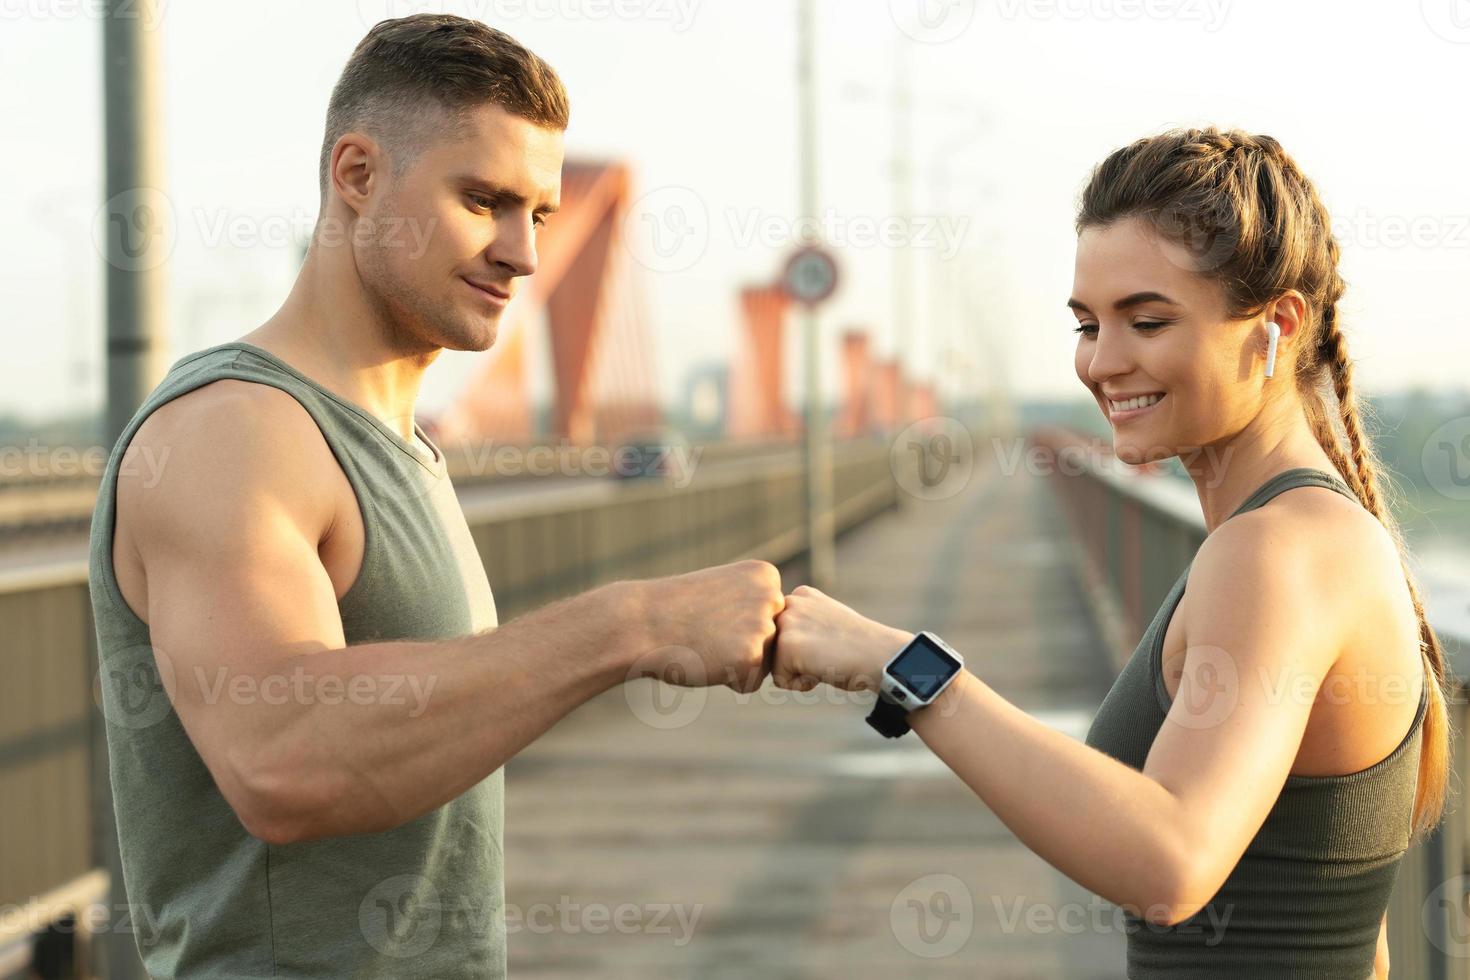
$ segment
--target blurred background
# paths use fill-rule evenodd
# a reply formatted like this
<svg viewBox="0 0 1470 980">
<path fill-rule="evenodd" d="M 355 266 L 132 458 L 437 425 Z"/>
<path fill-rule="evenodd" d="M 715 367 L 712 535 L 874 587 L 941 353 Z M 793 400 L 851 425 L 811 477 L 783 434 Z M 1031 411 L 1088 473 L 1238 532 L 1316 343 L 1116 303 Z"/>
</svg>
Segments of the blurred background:
<svg viewBox="0 0 1470 980">
<path fill-rule="evenodd" d="M 1203 534 L 1196 493 L 1175 462 L 1132 468 L 1110 456 L 1110 425 L 1074 375 L 1071 288 L 1076 199 L 1092 167 L 1115 147 L 1170 126 L 1212 124 L 1276 136 L 1315 182 L 1333 215 L 1349 289 L 1339 309 L 1375 442 L 1434 622 L 1460 670 L 1470 624 L 1470 345 L 1460 290 L 1470 263 L 1469 134 L 1454 109 L 1470 78 L 1470 6 L 1463 0 L 1320 4 L 1297 0 L 539 0 L 202 3 L 0 0 L 0 413 L 0 976 L 135 976 L 151 910 L 130 907 L 117 873 L 97 689 L 132 679 L 98 677 L 86 587 L 86 537 L 100 473 L 123 422 L 178 357 L 244 335 L 276 311 L 291 286 L 317 215 L 317 161 L 329 91 L 357 41 L 378 20 L 429 10 L 478 18 L 513 35 L 555 66 L 572 96 L 562 211 L 543 234 L 543 272 L 509 311 L 492 351 L 443 353 L 426 375 L 417 417 L 445 452 L 504 619 L 594 584 L 759 555 L 895 626 L 937 629 L 968 654 L 970 668 L 1027 710 L 1077 737 Z M 1116 910 L 1040 862 L 922 747 L 875 744 L 851 698 L 680 694 L 647 683 L 588 704 L 506 769 L 511 968 L 525 975 L 1122 977 L 1124 934 Z M 1438 836 L 1410 851 L 1390 915 L 1396 976 L 1467 976 L 1465 815 L 1456 805 Z"/>
</svg>

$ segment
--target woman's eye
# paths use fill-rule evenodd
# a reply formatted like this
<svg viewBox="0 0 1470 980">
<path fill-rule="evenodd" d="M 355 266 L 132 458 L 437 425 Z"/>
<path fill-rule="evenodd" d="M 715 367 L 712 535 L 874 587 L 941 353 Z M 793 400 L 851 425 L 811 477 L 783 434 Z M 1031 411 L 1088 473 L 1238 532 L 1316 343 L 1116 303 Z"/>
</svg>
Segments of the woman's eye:
<svg viewBox="0 0 1470 980">
<path fill-rule="evenodd" d="M 1152 321 L 1146 321 L 1133 324 L 1136 329 L 1147 330 L 1153 330 L 1168 325 L 1166 322 Z M 1092 336 L 1098 328 L 1098 324 L 1084 323 L 1073 329 L 1074 333 Z"/>
</svg>

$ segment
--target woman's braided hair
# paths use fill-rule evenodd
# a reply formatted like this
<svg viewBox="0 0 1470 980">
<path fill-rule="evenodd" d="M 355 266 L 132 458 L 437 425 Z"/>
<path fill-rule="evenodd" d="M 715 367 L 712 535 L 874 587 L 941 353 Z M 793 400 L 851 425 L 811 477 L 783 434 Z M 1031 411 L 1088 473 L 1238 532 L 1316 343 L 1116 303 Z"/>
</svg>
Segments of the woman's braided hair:
<svg viewBox="0 0 1470 980">
<path fill-rule="evenodd" d="M 1259 315 L 1269 303 L 1291 289 L 1304 295 L 1310 311 L 1290 367 L 1310 425 L 1323 449 L 1364 506 L 1382 522 L 1396 544 L 1420 629 L 1420 645 L 1430 702 L 1425 721 L 1413 822 L 1415 835 L 1432 830 L 1443 813 L 1449 775 L 1450 718 L 1447 710 L 1446 665 L 1443 649 L 1427 618 L 1417 585 L 1405 559 L 1404 537 L 1384 498 L 1379 479 L 1381 466 L 1365 429 L 1354 387 L 1353 365 L 1337 312 L 1346 285 L 1339 272 L 1340 251 L 1328 212 L 1313 185 L 1276 139 L 1269 136 L 1208 127 L 1170 130 L 1117 149 L 1095 168 L 1080 200 L 1076 231 L 1130 217 L 1144 217 L 1164 239 L 1186 246 L 1196 262 L 1195 270 L 1222 283 L 1230 316 L 1239 320 Z"/>
</svg>

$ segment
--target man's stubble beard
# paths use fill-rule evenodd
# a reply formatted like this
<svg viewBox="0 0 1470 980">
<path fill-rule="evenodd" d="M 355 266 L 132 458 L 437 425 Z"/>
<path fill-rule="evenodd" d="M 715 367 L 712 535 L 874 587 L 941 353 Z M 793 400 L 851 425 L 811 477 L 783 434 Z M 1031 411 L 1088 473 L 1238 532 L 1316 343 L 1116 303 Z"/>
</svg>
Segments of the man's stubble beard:
<svg viewBox="0 0 1470 980">
<path fill-rule="evenodd" d="M 363 282 L 367 300 L 383 327 L 385 341 L 396 353 L 421 354 L 426 348 L 460 350 L 479 350 L 485 348 L 476 342 L 476 334 L 466 329 L 464 322 L 465 313 L 450 295 L 431 296 L 400 276 L 379 247 L 370 248 L 364 257 Z M 456 285 L 451 278 L 446 293 Z M 494 327 L 492 323 L 490 340 L 493 344 Z"/>
</svg>

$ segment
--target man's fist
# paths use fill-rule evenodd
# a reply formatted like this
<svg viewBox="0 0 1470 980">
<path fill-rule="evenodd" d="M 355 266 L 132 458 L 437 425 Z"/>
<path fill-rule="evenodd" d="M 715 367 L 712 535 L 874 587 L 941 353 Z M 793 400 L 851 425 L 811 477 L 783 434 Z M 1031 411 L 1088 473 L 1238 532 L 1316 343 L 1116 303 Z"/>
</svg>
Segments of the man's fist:
<svg viewBox="0 0 1470 980">
<path fill-rule="evenodd" d="M 743 694 L 758 691 L 768 672 L 767 657 L 776 633 L 775 618 L 784 605 L 779 572 L 770 562 L 746 560 L 685 574 L 639 582 L 645 619 L 643 634 L 649 647 L 636 659 L 633 676 L 651 676 L 688 688 L 723 684 Z"/>
</svg>

